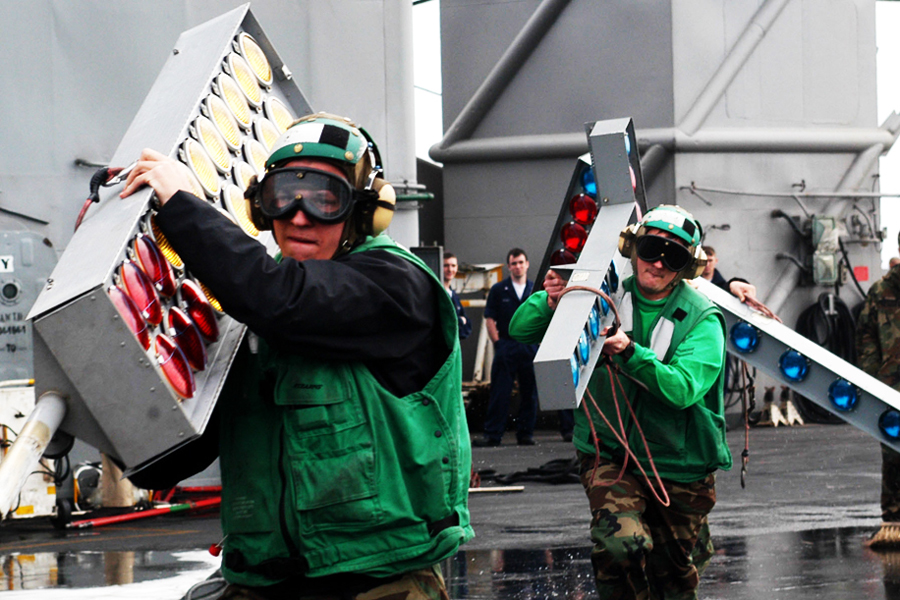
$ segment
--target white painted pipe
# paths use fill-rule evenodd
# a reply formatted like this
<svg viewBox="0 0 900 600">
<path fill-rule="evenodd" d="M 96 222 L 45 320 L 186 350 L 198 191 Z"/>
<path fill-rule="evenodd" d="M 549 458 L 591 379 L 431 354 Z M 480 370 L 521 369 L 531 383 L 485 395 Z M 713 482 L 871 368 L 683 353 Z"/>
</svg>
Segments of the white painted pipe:
<svg viewBox="0 0 900 600">
<path fill-rule="evenodd" d="M 44 451 L 63 420 L 66 412 L 66 405 L 64 399 L 54 392 L 46 392 L 37 402 L 34 409 L 0 464 L 0 519 L 4 518 L 17 503 L 17 499 L 28 477 L 35 469 Z"/>
</svg>

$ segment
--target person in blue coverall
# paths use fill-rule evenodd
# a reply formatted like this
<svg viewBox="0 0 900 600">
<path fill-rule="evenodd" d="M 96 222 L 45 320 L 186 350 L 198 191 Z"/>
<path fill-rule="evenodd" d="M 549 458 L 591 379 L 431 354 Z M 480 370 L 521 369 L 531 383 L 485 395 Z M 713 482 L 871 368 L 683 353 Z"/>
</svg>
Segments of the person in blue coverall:
<svg viewBox="0 0 900 600">
<path fill-rule="evenodd" d="M 472 326 L 466 315 L 460 300 L 459 296 L 450 286 L 458 271 L 458 260 L 454 253 L 444 252 L 443 257 L 443 282 L 444 286 L 447 291 L 456 310 L 458 321 L 459 336 L 460 340 L 466 339 L 471 334 Z"/>
<path fill-rule="evenodd" d="M 491 387 L 483 438 L 472 440 L 475 446 L 499 446 L 506 427 L 510 399 L 514 380 L 518 377 L 520 404 L 517 420 L 517 444 L 522 445 L 534 445 L 533 433 L 537 414 L 537 393 L 533 365 L 533 361 L 538 345 L 524 344 L 512 339 L 508 331 L 509 323 L 517 309 L 532 294 L 533 282 L 527 279 L 529 264 L 525 251 L 520 248 L 513 248 L 506 254 L 509 277 L 494 285 L 489 293 L 484 314 L 490 338 L 494 345 L 495 354 L 491 372 Z M 561 433 L 564 439 L 571 440 L 574 423 L 572 411 L 560 411 Z"/>
</svg>

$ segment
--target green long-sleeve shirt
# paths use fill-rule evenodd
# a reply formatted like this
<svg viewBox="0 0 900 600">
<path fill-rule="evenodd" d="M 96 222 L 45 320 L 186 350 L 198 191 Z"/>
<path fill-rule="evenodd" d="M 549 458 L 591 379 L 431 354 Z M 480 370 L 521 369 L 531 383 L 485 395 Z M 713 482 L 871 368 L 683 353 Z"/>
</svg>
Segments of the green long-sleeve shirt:
<svg viewBox="0 0 900 600">
<path fill-rule="evenodd" d="M 709 300 L 685 283 L 679 284 L 670 296 L 657 302 L 644 299 L 635 288 L 633 278 L 622 283 L 632 295 L 631 328 L 625 328 L 635 342 L 635 352 L 627 362 L 618 355 L 612 359 L 623 371 L 647 386 L 647 392 L 623 376 L 620 380 L 634 409 L 661 477 L 681 482 L 697 481 L 716 469 L 731 468 L 731 457 L 725 442 L 724 407 L 722 397 L 724 356 L 724 321 L 719 311 Z M 516 313 L 510 325 L 510 334 L 524 343 L 540 343 L 553 314 L 547 303 L 547 294 L 542 292 L 533 295 Z M 609 376 L 605 367 L 598 365 L 587 388 L 609 421 L 617 426 L 618 422 Z M 623 460 L 624 450 L 610 432 L 586 394 L 585 401 L 601 443 L 601 455 L 614 460 Z M 619 393 L 619 404 L 629 445 L 647 470 L 650 466 L 644 444 Z M 588 419 L 581 406 L 576 413 L 575 444 L 577 449 L 589 453 L 595 452 Z M 654 330 L 658 332 L 656 341 L 652 343 Z"/>
</svg>

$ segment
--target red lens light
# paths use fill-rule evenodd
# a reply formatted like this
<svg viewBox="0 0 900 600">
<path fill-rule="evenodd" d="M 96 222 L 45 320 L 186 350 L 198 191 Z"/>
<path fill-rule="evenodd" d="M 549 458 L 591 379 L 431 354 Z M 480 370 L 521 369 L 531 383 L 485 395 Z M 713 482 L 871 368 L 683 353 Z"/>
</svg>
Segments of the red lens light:
<svg viewBox="0 0 900 600">
<path fill-rule="evenodd" d="M 195 390 L 195 382 L 192 371 L 187 360 L 182 352 L 173 340 L 164 334 L 159 334 L 156 338 L 155 348 L 159 365 L 165 377 L 178 395 L 183 398 L 191 398 Z"/>
<path fill-rule="evenodd" d="M 206 348 L 199 331 L 186 313 L 177 307 L 171 307 L 168 313 L 168 320 L 169 332 L 173 339 L 184 354 L 190 365 L 195 371 L 201 371 L 206 368 L 208 359 Z"/>
<path fill-rule="evenodd" d="M 636 175 L 634 170 L 629 164 L 629 169 L 631 182 L 633 189 L 633 191 L 636 191 Z"/>
<path fill-rule="evenodd" d="M 192 280 L 186 279 L 181 284 L 181 296 L 187 313 L 205 340 L 209 342 L 215 342 L 219 336 L 219 330 L 214 310 L 199 285 Z"/>
<path fill-rule="evenodd" d="M 584 227 L 574 222 L 570 222 L 563 227 L 560 233 L 561 240 L 564 245 L 566 250 L 576 253 L 581 251 L 587 238 L 587 233 Z"/>
<path fill-rule="evenodd" d="M 165 297 L 172 297 L 178 289 L 174 271 L 156 244 L 147 236 L 143 234 L 138 234 L 133 243 L 134 254 L 138 264 L 151 281 L 158 292 Z"/>
<path fill-rule="evenodd" d="M 146 321 L 152 325 L 159 325 L 162 321 L 162 309 L 159 297 L 152 283 L 140 268 L 133 261 L 127 260 L 120 266 L 119 276 L 125 291 L 135 304 Z"/>
<path fill-rule="evenodd" d="M 594 221 L 598 213 L 598 209 L 596 201 L 586 194 L 578 194 L 571 199 L 569 205 L 570 212 L 577 223 L 584 225 L 591 225 Z"/>
<path fill-rule="evenodd" d="M 560 249 L 552 254 L 550 258 L 550 266 L 556 266 L 569 264 L 573 264 L 577 262 L 577 256 L 568 250 Z"/>
<path fill-rule="evenodd" d="M 145 350 L 149 350 L 151 341 L 149 326 L 132 300 L 123 290 L 115 286 L 111 286 L 108 290 L 108 294 L 113 304 L 128 327 L 137 338 L 139 342 Z"/>
</svg>

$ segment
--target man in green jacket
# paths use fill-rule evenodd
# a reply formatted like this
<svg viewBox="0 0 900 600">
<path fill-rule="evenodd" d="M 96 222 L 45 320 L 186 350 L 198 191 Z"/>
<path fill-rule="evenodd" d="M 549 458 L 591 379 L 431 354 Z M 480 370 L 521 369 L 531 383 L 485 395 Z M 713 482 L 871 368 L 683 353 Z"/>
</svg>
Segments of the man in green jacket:
<svg viewBox="0 0 900 600">
<path fill-rule="evenodd" d="M 271 229 L 282 253 L 275 258 L 204 199 L 193 197 L 185 166 L 153 150 L 145 150 L 126 182 L 123 198 L 144 185 L 152 186 L 161 206 L 154 219 L 190 272 L 209 288 L 229 315 L 249 327 L 248 341 L 240 348 L 206 433 L 137 476 L 137 484 L 162 490 L 219 457 L 222 475 L 223 574 L 229 583 L 225 599 L 367 598 L 447 599 L 447 592 L 438 564 L 472 536 L 467 505 L 471 452 L 461 392 L 461 366 L 456 312 L 441 283 L 420 260 L 381 233 L 391 219 L 392 189 L 382 178 L 377 148 L 365 131 L 346 119 L 318 112 L 298 120 L 275 142 L 262 179 L 247 191 L 251 217 L 259 229 Z"/>
<path fill-rule="evenodd" d="M 634 275 L 623 281 L 625 295 L 618 308 L 622 323 L 604 342 L 605 364 L 598 364 L 576 416 L 574 441 L 581 464 L 581 477 L 591 508 L 592 561 L 600 599 L 695 598 L 700 572 L 709 558 L 707 515 L 715 503 L 715 470 L 731 468 L 731 456 L 725 441 L 723 378 L 725 327 L 720 310 L 684 280 L 698 276 L 703 266 L 700 225 L 681 207 L 663 205 L 650 210 L 640 222 L 623 230 L 619 250 L 632 260 Z M 544 279 L 544 292 L 536 293 L 517 311 L 510 326 L 511 335 L 526 343 L 540 342 L 566 283 L 551 270 Z M 604 423 L 601 411 L 616 433 Z"/>
</svg>

